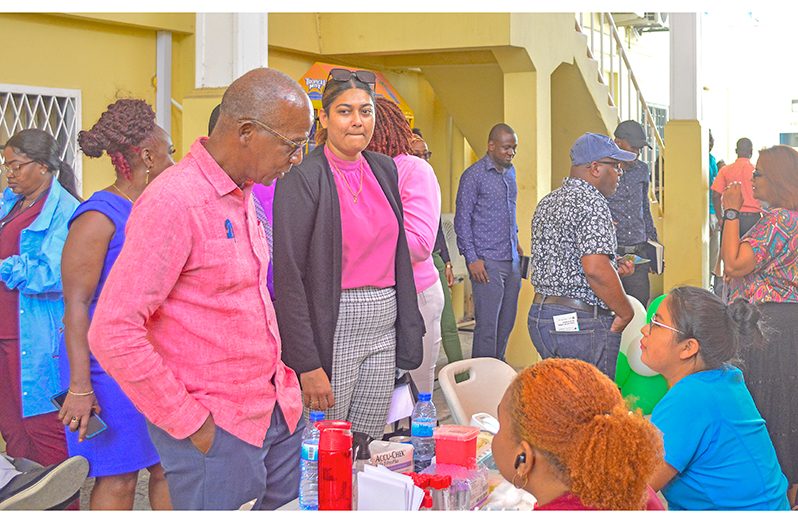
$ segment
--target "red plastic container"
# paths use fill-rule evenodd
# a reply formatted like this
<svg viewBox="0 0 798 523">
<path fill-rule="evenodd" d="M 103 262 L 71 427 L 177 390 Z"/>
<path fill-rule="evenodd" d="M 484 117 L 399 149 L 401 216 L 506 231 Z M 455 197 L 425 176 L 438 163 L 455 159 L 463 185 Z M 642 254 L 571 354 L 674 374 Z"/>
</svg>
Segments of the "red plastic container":
<svg viewBox="0 0 798 523">
<path fill-rule="evenodd" d="M 318 484 L 319 510 L 352 510 L 352 442 L 351 423 L 345 421 L 327 420 L 315 423 L 320 431 L 318 473 Z"/>
<path fill-rule="evenodd" d="M 435 445 L 436 463 L 443 464 L 459 465 L 471 469 L 476 468 L 476 441 L 479 433 L 479 429 L 475 427 L 452 425 L 443 425 L 436 428 L 434 432 Z"/>
</svg>

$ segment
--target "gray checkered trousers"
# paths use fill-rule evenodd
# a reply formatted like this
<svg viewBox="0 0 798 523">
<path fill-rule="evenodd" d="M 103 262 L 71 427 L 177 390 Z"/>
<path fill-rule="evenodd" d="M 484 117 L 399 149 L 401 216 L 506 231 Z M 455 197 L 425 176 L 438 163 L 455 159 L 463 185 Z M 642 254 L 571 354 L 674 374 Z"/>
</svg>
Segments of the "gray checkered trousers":
<svg viewBox="0 0 798 523">
<path fill-rule="evenodd" d="M 397 314 L 396 294 L 394 288 L 361 287 L 361 288 L 342 290 L 338 317 L 334 339 L 331 383 L 336 405 L 326 411 L 326 419 L 349 420 L 352 424 L 352 430 L 366 433 L 377 440 L 382 438 L 394 386 L 396 339 L 395 325 Z"/>
</svg>

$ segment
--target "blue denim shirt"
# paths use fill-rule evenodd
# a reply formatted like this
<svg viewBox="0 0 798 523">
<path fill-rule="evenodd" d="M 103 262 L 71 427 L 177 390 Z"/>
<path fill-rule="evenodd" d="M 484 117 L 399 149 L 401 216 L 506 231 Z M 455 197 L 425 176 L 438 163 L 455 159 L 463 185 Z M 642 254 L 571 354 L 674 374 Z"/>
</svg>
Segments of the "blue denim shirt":
<svg viewBox="0 0 798 523">
<path fill-rule="evenodd" d="M 469 264 L 479 259 L 486 259 L 504 261 L 517 260 L 518 230 L 516 215 L 517 186 L 514 166 L 501 170 L 488 155 L 484 157 L 465 170 L 460 180 L 456 201 L 456 210 L 454 224 L 458 248 Z"/>
<path fill-rule="evenodd" d="M 61 280 L 61 257 L 68 230 L 68 221 L 78 205 L 78 201 L 63 188 L 55 178 L 41 212 L 29 227 L 20 232 L 20 254 L 0 260 L 0 280 L 10 289 L 18 289 L 19 295 L 20 357 L 23 418 L 56 411 L 49 398 L 60 390 L 58 349 L 60 332 L 63 326 L 64 305 Z M 0 203 L 0 218 L 6 216 L 20 197 L 7 188 Z"/>
</svg>

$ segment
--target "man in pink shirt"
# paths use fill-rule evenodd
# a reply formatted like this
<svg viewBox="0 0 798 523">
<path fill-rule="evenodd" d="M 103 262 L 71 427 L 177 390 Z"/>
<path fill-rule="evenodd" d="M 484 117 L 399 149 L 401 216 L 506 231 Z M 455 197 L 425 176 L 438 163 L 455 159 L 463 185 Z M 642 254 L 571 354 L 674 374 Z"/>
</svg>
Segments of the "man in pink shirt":
<svg viewBox="0 0 798 523">
<path fill-rule="evenodd" d="M 725 166 L 720 170 L 711 187 L 714 208 L 720 217 L 719 226 L 721 231 L 724 217 L 721 210 L 721 195 L 727 186 L 735 182 L 741 183 L 743 198 L 743 205 L 739 212 L 740 226 L 740 236 L 744 235 L 761 217 L 761 207 L 759 201 L 753 197 L 752 178 L 754 167 L 750 160 L 754 151 L 751 140 L 747 138 L 742 138 L 737 141 L 736 147 L 737 159 L 734 163 Z"/>
<path fill-rule="evenodd" d="M 257 220 L 251 194 L 253 182 L 269 184 L 300 163 L 313 116 L 309 99 L 297 83 L 280 72 L 264 68 L 250 71 L 232 83 L 223 96 L 220 118 L 209 139 L 198 139 L 184 158 L 155 179 L 136 202 L 126 228 L 126 242 L 106 282 L 89 333 L 90 347 L 96 358 L 148 420 L 151 439 L 160 453 L 174 509 L 234 509 L 255 498 L 255 508 L 274 509 L 297 496 L 302 407 L 297 375 L 282 363 L 280 337 L 266 282 L 269 254 L 263 230 Z"/>
</svg>

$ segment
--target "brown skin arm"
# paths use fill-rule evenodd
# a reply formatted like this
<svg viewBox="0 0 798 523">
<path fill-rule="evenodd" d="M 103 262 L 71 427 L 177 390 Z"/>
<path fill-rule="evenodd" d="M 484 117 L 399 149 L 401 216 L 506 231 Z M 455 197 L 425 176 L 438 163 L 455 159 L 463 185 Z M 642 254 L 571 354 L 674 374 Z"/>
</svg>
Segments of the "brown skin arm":
<svg viewBox="0 0 798 523">
<path fill-rule="evenodd" d="M 719 221 L 723 220 L 722 212 L 721 197 L 721 193 L 714 190 L 710 190 L 711 197 L 716 214 Z"/>
<path fill-rule="evenodd" d="M 98 284 L 109 243 L 115 231 L 114 223 L 100 212 L 88 211 L 77 218 L 71 225 L 62 254 L 62 279 L 65 308 L 64 320 L 67 351 L 70 367 L 70 380 L 69 389 L 76 393 L 84 393 L 92 390 L 90 375 L 90 351 L 87 337 L 90 322 L 88 312 Z M 80 420 L 79 428 L 79 441 L 83 441 L 86 433 L 90 413 L 92 409 L 99 412 L 100 408 L 94 395 L 78 396 L 67 394 L 64 404 L 59 413 L 59 419 L 72 430 L 78 429 L 77 423 L 69 424 L 74 416 Z"/>
<path fill-rule="evenodd" d="M 659 491 L 667 485 L 678 473 L 676 469 L 663 460 L 662 462 L 655 471 L 648 485 L 655 491 Z"/>
<path fill-rule="evenodd" d="M 756 263 L 754 252 L 749 243 L 740 241 L 740 220 L 724 220 L 722 232 L 721 254 L 724 264 L 724 275 L 731 278 L 738 278 L 750 274 L 754 270 Z M 728 209 L 741 210 L 743 200 L 740 183 L 732 183 L 725 189 L 721 198 L 721 202 L 724 210 Z"/>
<path fill-rule="evenodd" d="M 617 272 L 610 261 L 609 256 L 602 254 L 592 254 L 581 257 L 581 263 L 589 285 L 595 293 L 616 315 L 611 327 L 612 332 L 620 333 L 632 319 L 634 314 L 632 307 L 623 289 Z"/>
</svg>

